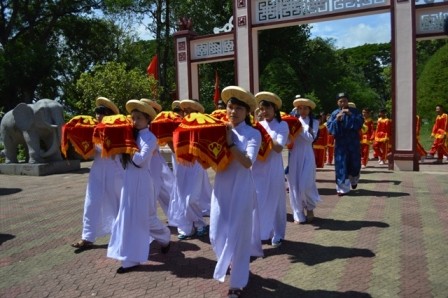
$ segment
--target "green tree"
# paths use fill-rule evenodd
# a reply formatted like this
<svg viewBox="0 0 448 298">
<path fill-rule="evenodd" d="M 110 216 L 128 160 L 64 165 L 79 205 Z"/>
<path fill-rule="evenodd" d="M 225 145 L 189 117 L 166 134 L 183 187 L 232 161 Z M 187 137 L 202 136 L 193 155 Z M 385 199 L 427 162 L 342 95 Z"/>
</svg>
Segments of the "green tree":
<svg viewBox="0 0 448 298">
<path fill-rule="evenodd" d="M 304 57 L 304 61 L 300 66 L 303 74 L 300 78 L 304 85 L 304 93 L 313 93 L 320 100 L 322 112 L 332 111 L 335 107 L 335 94 L 348 89 L 343 79 L 350 74 L 349 69 L 341 59 L 333 44 L 333 40 L 329 39 L 323 39 L 318 37 L 308 41 L 305 46 L 306 50 Z"/>
<path fill-rule="evenodd" d="M 70 1 L 2 1 L 2 7 L 0 14 L 0 106 L 4 106 L 7 111 L 20 102 L 30 102 L 35 98 L 49 97 L 56 98 L 60 93 L 61 84 L 60 80 L 66 77 L 66 71 L 70 66 L 60 48 L 61 44 L 78 43 L 80 49 L 95 48 L 98 43 L 89 36 L 81 37 L 89 26 L 83 26 L 83 22 L 88 23 L 99 32 L 102 22 L 96 22 L 92 15 L 95 9 L 101 9 L 101 1 L 90 0 Z M 100 54 L 99 48 L 90 52 Z M 79 28 L 75 26 L 79 26 L 80 30 L 71 30 L 68 28 Z M 101 35 L 102 38 L 111 34 Z M 89 61 L 91 66 L 94 61 Z"/>
<path fill-rule="evenodd" d="M 423 118 L 430 119 L 434 117 L 434 112 L 436 104 L 442 104 L 446 108 L 448 105 L 448 68 L 445 66 L 448 65 L 448 44 L 446 44 L 438 50 L 427 61 L 417 82 L 417 113 Z"/>
<path fill-rule="evenodd" d="M 302 94 L 312 90 L 303 87 L 307 85 L 302 76 L 306 66 L 303 66 L 305 62 L 305 45 L 310 35 L 308 24 L 300 26 L 264 30 L 259 33 L 259 64 L 260 90 L 273 92 L 282 98 L 283 105 L 282 110 L 289 111 L 293 108 L 292 103 L 296 94 Z"/>
<path fill-rule="evenodd" d="M 235 85 L 234 65 L 234 61 L 225 61 L 223 62 L 219 62 L 208 64 L 201 64 L 199 68 L 199 73 L 200 81 L 199 90 L 200 96 L 199 100 L 204 107 L 206 112 L 210 112 L 215 109 L 213 100 L 214 96 L 215 82 L 215 73 L 217 72 L 219 79 L 219 88 L 221 92 L 224 87 L 231 85 Z"/>
<path fill-rule="evenodd" d="M 442 47 L 448 43 L 448 39 L 434 39 L 432 40 L 425 40 L 417 41 L 416 43 L 416 47 L 417 65 L 416 70 L 417 78 L 419 77 L 429 59 Z"/>
<path fill-rule="evenodd" d="M 106 13 L 114 16 L 118 16 L 123 23 L 137 21 L 144 25 L 144 20 L 152 20 L 146 25 L 146 29 L 153 35 L 156 42 L 154 45 L 155 51 L 146 59 L 148 64 L 152 56 L 157 55 L 158 59 L 158 82 L 164 91 L 160 94 L 158 99 L 163 102 L 171 102 L 171 95 L 174 84 L 175 74 L 173 70 L 174 60 L 174 54 L 172 33 L 174 32 L 176 24 L 173 20 L 174 19 L 172 11 L 176 6 L 177 1 L 163 0 L 106 0 Z"/>
<path fill-rule="evenodd" d="M 339 50 L 340 53 L 343 60 L 352 67 L 355 73 L 362 73 L 362 76 L 366 84 L 370 89 L 365 91 L 371 94 L 364 97 L 368 100 L 379 101 L 378 106 L 384 106 L 386 101 L 390 99 L 390 94 L 391 90 L 388 85 L 390 78 L 385 77 L 383 69 L 391 65 L 391 47 L 390 43 L 384 43 L 380 44 L 367 44 L 352 48 Z M 374 92 L 377 96 L 372 96 Z"/>
<path fill-rule="evenodd" d="M 200 35 L 213 34 L 213 27 L 221 27 L 228 22 L 229 18 L 233 15 L 233 5 L 232 1 L 207 1 L 185 0 L 171 0 L 172 6 L 172 22 L 176 25 L 180 18 L 185 17 L 191 19 L 192 26 L 192 30 Z"/>
<path fill-rule="evenodd" d="M 60 36 L 65 36 L 59 44 L 57 49 L 59 58 L 55 66 L 56 84 L 59 92 L 55 90 L 54 94 L 59 97 L 61 102 L 63 102 L 67 109 L 73 109 L 75 106 L 74 102 L 77 98 L 76 87 L 76 81 L 83 72 L 91 70 L 92 66 L 106 63 L 109 61 L 123 61 L 124 59 L 129 62 L 128 70 L 140 65 L 135 60 L 141 57 L 141 48 L 135 51 L 129 37 L 125 37 L 125 33 L 114 24 L 105 20 L 89 20 L 74 18 L 72 20 L 66 19 L 67 24 L 62 27 Z M 41 85 L 44 87 L 52 84 L 45 79 Z M 129 52 L 133 52 L 132 59 L 128 58 Z M 144 73 L 144 67 L 141 72 Z"/>
<path fill-rule="evenodd" d="M 286 112 L 291 111 L 293 107 L 292 103 L 295 97 L 298 92 L 296 88 L 292 88 L 291 84 L 292 78 L 297 78 L 297 75 L 293 67 L 282 58 L 276 57 L 271 60 L 264 70 L 260 77 L 260 90 L 272 92 L 278 95 L 282 100 L 282 110 Z"/>
<path fill-rule="evenodd" d="M 157 83 L 153 78 L 149 78 L 137 69 L 133 69 L 127 72 L 125 63 L 110 62 L 103 65 L 98 65 L 93 68 L 91 72 L 83 73 L 76 84 L 76 90 L 78 94 L 75 104 L 77 110 L 74 114 L 91 114 L 95 106 L 95 99 L 99 96 L 103 96 L 112 100 L 118 107 L 122 113 L 126 114 L 125 105 L 128 100 L 132 99 L 149 98 L 155 98 L 154 92 L 161 92 L 157 88 Z"/>
</svg>

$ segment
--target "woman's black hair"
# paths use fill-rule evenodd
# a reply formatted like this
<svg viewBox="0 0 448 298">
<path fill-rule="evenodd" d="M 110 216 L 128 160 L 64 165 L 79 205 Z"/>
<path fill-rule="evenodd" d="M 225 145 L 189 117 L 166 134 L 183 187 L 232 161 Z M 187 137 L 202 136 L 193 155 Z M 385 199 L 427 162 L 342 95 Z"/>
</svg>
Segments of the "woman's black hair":
<svg viewBox="0 0 448 298">
<path fill-rule="evenodd" d="M 314 119 L 315 117 L 314 116 L 313 111 L 310 107 L 310 110 L 308 116 L 310 119 Z"/>
<path fill-rule="evenodd" d="M 263 100 L 261 100 L 259 104 L 260 105 L 264 107 L 273 107 L 274 111 L 274 118 L 279 122 L 281 122 L 282 121 L 280 113 L 280 111 L 275 104 L 269 101 Z"/>
<path fill-rule="evenodd" d="M 126 169 L 128 163 L 129 164 L 133 164 L 135 167 L 140 168 L 140 166 L 139 166 L 133 162 L 131 155 L 127 153 L 123 153 L 122 155 L 121 162 L 124 169 Z M 133 128 L 133 137 L 136 142 L 137 139 L 139 130 L 135 128 Z M 146 113 L 140 111 L 136 109 L 135 109 L 130 112 L 138 111 L 142 113 L 147 119 L 151 120 L 151 117 Z"/>
<path fill-rule="evenodd" d="M 250 106 L 246 103 L 234 97 L 231 97 L 228 102 L 229 103 L 234 104 L 245 107 L 246 109 L 249 113 L 246 117 L 245 119 L 245 123 L 249 125 L 252 125 L 250 117 Z"/>
<path fill-rule="evenodd" d="M 96 107 L 94 111 L 97 114 L 106 116 L 113 115 L 114 115 L 114 112 L 110 109 L 104 106 L 100 105 L 101 106 Z"/>
<path fill-rule="evenodd" d="M 126 168 L 128 164 L 132 164 L 136 167 L 139 168 L 141 167 L 137 165 L 133 162 L 131 154 L 127 153 L 123 153 L 121 157 L 121 162 L 124 169 L 126 169 Z M 133 128 L 133 136 L 134 140 L 137 140 L 139 130 L 135 128 Z M 143 114 L 145 114 L 144 112 Z"/>
</svg>

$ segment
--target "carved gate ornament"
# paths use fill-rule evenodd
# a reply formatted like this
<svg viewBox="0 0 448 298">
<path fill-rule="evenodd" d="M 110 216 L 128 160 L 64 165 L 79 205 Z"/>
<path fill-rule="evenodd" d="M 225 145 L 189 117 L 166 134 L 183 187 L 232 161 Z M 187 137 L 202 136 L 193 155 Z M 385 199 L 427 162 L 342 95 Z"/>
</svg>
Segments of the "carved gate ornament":
<svg viewBox="0 0 448 298">
<path fill-rule="evenodd" d="M 254 24 L 260 24 L 283 21 L 294 19 L 298 19 L 313 16 L 322 16 L 330 14 L 348 12 L 369 8 L 385 7 L 390 5 L 390 0 L 280 0 L 276 1 L 266 0 L 255 0 L 254 15 L 253 14 Z"/>
<path fill-rule="evenodd" d="M 233 17 L 232 15 L 229 19 L 228 23 L 227 23 L 222 27 L 216 27 L 213 29 L 213 33 L 216 34 L 218 34 L 224 32 L 231 32 L 233 28 Z"/>
</svg>

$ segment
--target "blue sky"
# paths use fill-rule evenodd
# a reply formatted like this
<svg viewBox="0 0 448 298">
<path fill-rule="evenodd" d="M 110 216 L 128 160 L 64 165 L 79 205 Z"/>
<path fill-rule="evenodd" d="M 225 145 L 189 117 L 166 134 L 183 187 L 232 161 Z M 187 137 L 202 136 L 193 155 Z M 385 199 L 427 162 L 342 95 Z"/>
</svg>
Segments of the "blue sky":
<svg viewBox="0 0 448 298">
<path fill-rule="evenodd" d="M 311 30 L 312 37 L 333 38 L 335 41 L 335 46 L 338 48 L 349 48 L 372 43 L 383 43 L 390 42 L 391 36 L 390 17 L 390 13 L 379 14 L 365 16 L 315 23 L 311 24 L 313 28 Z"/>
</svg>

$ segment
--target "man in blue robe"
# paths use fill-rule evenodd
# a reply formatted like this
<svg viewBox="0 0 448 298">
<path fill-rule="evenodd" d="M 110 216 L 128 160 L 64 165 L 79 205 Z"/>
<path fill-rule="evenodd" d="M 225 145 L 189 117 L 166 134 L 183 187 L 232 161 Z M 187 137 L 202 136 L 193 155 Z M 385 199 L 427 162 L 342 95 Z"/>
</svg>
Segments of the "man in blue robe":
<svg viewBox="0 0 448 298">
<path fill-rule="evenodd" d="M 361 113 L 355 108 L 349 106 L 348 96 L 344 93 L 340 93 L 337 98 L 337 103 L 339 108 L 332 112 L 330 118 L 327 122 L 329 132 L 334 136 L 335 140 L 335 152 L 334 150 L 335 162 L 336 188 L 338 196 L 342 196 L 348 193 L 351 189 L 356 189 L 360 177 L 361 161 L 360 138 L 360 131 L 364 121 Z"/>
</svg>

